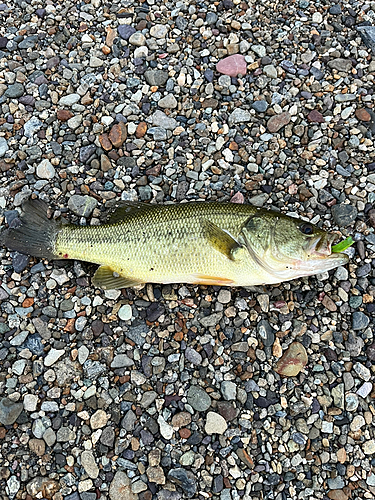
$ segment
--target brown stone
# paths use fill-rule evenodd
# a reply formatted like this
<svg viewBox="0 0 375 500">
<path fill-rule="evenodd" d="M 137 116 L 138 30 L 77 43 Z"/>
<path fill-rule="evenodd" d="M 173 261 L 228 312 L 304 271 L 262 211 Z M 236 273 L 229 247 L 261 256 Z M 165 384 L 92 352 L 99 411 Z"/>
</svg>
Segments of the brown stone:
<svg viewBox="0 0 375 500">
<path fill-rule="evenodd" d="M 362 121 L 367 122 L 371 121 L 371 117 L 370 113 L 363 108 L 362 108 L 355 110 L 355 115 L 358 120 Z"/>
<path fill-rule="evenodd" d="M 151 483 L 160 484 L 162 485 L 166 483 L 164 472 L 161 466 L 154 466 L 152 467 L 148 467 L 148 468 L 146 472 L 148 479 Z"/>
<path fill-rule="evenodd" d="M 208 108 L 216 109 L 218 105 L 218 100 L 214 98 L 207 98 L 203 100 L 202 104 L 202 108 Z"/>
<path fill-rule="evenodd" d="M 120 148 L 125 141 L 127 137 L 127 131 L 126 126 L 123 122 L 119 122 L 113 126 L 109 134 L 109 139 L 115 148 Z"/>
<path fill-rule="evenodd" d="M 291 115 L 287 112 L 282 112 L 281 114 L 272 116 L 269 120 L 267 124 L 267 127 L 270 133 L 274 133 L 278 131 L 290 122 L 291 118 Z"/>
<path fill-rule="evenodd" d="M 345 494 L 343 490 L 332 490 L 328 492 L 327 495 L 331 500 L 348 500 L 348 496 Z"/>
<path fill-rule="evenodd" d="M 189 425 L 191 422 L 191 417 L 190 413 L 186 412 L 181 412 L 176 414 L 175 414 L 172 419 L 172 426 L 180 428 L 184 426 Z"/>
<path fill-rule="evenodd" d="M 274 370 L 279 374 L 283 376 L 289 377 L 298 375 L 300 372 L 306 365 L 308 361 L 306 350 L 302 344 L 298 342 L 293 342 L 288 348 L 283 355 L 276 364 Z"/>
<path fill-rule="evenodd" d="M 60 109 L 58 110 L 57 111 L 57 117 L 60 121 L 64 122 L 68 120 L 73 117 L 73 113 L 69 110 Z"/>
<path fill-rule="evenodd" d="M 32 452 L 39 456 L 40 456 L 44 455 L 46 446 L 44 440 L 40 439 L 30 439 L 29 443 L 29 447 Z"/>
<path fill-rule="evenodd" d="M 147 130 L 147 126 L 146 122 L 143 121 L 139 123 L 136 129 L 135 136 L 136 134 L 136 138 L 141 138 L 146 134 Z"/>
<path fill-rule="evenodd" d="M 328 310 L 332 312 L 333 312 L 337 311 L 337 307 L 333 300 L 327 295 L 325 295 L 322 301 L 322 303 L 326 308 Z"/>
<path fill-rule="evenodd" d="M 108 157 L 106 155 L 102 154 L 100 160 L 101 158 L 101 170 L 104 172 L 108 172 L 112 166 L 110 161 Z"/>
<path fill-rule="evenodd" d="M 27 298 L 23 301 L 22 306 L 22 307 L 27 308 L 33 305 L 34 301 L 34 298 L 30 297 L 28 298 Z"/>
<path fill-rule="evenodd" d="M 320 112 L 316 110 L 312 110 L 308 115 L 307 117 L 310 122 L 317 123 L 324 123 L 325 121 L 324 117 L 323 116 Z"/>
<path fill-rule="evenodd" d="M 111 48 L 106 45 L 104 45 L 101 49 L 103 54 L 107 55 L 111 52 Z"/>
<path fill-rule="evenodd" d="M 101 134 L 99 137 L 99 141 L 101 145 L 104 150 L 108 151 L 113 148 L 112 147 L 111 141 L 109 139 L 108 134 L 104 133 L 106 134 Z"/>
<path fill-rule="evenodd" d="M 49 500 L 58 491 L 59 487 L 59 483 L 56 481 L 47 477 L 37 476 L 28 483 L 26 487 L 28 493 L 32 498 L 36 498 L 41 491 L 43 497 Z"/>
<path fill-rule="evenodd" d="M 254 463 L 252 459 L 248 453 L 242 448 L 238 448 L 236 452 L 239 458 L 245 465 L 251 469 L 254 467 Z"/>
<path fill-rule="evenodd" d="M 183 428 L 179 430 L 179 434 L 182 439 L 187 439 L 191 436 L 191 432 L 190 430 L 186 428 Z"/>
<path fill-rule="evenodd" d="M 91 96 L 89 90 L 81 99 L 81 104 L 83 105 L 87 105 L 93 103 L 93 100 Z"/>
<path fill-rule="evenodd" d="M 114 39 L 116 38 L 117 34 L 117 29 L 112 29 L 111 27 L 107 26 L 106 28 L 106 32 L 107 34 L 105 43 L 107 47 L 112 47 L 113 45 Z"/>
</svg>

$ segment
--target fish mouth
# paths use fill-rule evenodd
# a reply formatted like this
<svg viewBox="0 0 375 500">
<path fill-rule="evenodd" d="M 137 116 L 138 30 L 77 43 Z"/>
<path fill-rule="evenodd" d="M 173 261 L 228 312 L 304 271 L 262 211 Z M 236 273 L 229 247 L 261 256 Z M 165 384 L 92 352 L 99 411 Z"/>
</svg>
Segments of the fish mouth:
<svg viewBox="0 0 375 500">
<path fill-rule="evenodd" d="M 327 233 L 329 234 L 320 235 L 313 238 L 308 242 L 306 249 L 305 249 L 310 257 L 316 259 L 323 259 L 335 255 L 340 255 L 338 254 L 332 254 L 332 244 L 338 239 L 338 235 L 331 233 Z"/>
</svg>

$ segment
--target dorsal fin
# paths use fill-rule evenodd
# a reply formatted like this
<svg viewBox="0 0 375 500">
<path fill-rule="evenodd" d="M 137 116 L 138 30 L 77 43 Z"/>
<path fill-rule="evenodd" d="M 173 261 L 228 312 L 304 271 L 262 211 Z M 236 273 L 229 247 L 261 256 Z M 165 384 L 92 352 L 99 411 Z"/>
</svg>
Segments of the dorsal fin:
<svg viewBox="0 0 375 500">
<path fill-rule="evenodd" d="M 135 201 L 122 201 L 120 205 L 110 214 L 108 220 L 107 224 L 113 224 L 119 222 L 123 220 L 128 216 L 136 213 L 139 214 L 145 210 L 150 209 L 153 205 L 146 203 Z"/>
</svg>

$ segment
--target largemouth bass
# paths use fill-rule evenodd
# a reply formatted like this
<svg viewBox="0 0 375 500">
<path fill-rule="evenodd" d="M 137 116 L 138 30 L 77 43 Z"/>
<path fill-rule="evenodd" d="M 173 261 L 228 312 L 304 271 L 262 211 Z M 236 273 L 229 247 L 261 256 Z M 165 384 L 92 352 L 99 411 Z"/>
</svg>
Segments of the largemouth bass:
<svg viewBox="0 0 375 500">
<path fill-rule="evenodd" d="M 47 218 L 47 206 L 40 200 L 34 199 L 24 203 L 20 227 L 7 229 L 1 236 L 2 243 L 8 248 L 37 257 L 52 259 L 74 259 L 95 263 L 100 265 L 93 278 L 93 285 L 106 289 L 119 289 L 149 282 L 160 283 L 183 283 L 230 286 L 250 286 L 277 283 L 323 272 L 348 263 L 348 255 L 341 253 L 332 253 L 331 246 L 337 235 L 324 231 L 310 223 L 275 212 L 257 208 L 246 204 L 195 202 L 181 204 L 157 205 L 134 202 L 127 202 L 115 212 L 107 224 L 96 226 L 79 226 Z"/>
</svg>

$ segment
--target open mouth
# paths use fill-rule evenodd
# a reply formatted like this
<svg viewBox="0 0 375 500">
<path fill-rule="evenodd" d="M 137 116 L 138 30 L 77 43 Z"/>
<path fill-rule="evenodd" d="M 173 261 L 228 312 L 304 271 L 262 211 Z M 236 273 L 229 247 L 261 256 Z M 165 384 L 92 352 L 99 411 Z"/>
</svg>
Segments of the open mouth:
<svg viewBox="0 0 375 500">
<path fill-rule="evenodd" d="M 320 258 L 325 258 L 331 255 L 332 251 L 332 244 L 338 239 L 338 235 L 330 233 L 331 234 L 327 234 L 313 238 L 308 242 L 307 250 L 311 257 Z"/>
</svg>

